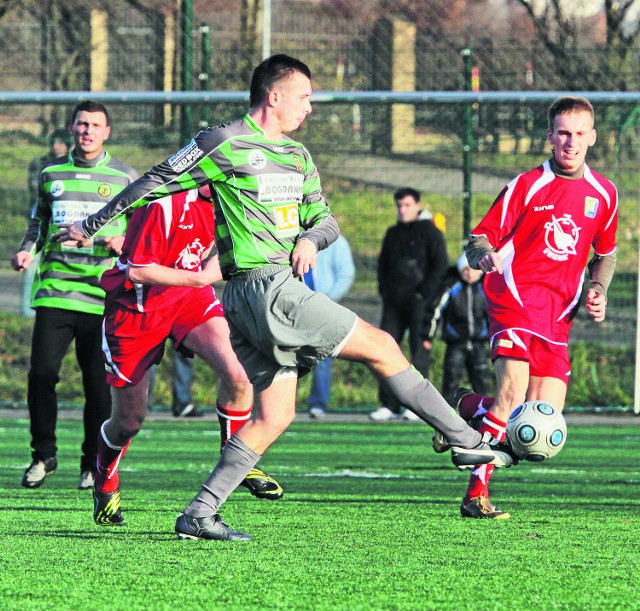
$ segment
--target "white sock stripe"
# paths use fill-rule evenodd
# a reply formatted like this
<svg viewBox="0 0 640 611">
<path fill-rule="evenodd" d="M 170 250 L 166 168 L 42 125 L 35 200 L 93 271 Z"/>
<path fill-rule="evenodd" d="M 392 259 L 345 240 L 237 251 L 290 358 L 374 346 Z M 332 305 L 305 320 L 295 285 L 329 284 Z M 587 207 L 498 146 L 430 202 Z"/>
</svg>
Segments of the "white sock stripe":
<svg viewBox="0 0 640 611">
<path fill-rule="evenodd" d="M 504 425 L 499 425 L 492 420 L 486 417 L 482 420 L 483 424 L 484 424 L 490 427 L 495 431 L 501 434 L 506 432 L 506 424 Z"/>
<path fill-rule="evenodd" d="M 473 475 L 477 477 L 481 480 L 483 484 L 486 484 L 487 465 L 485 464 L 478 466 L 477 468 L 472 471 L 472 476 Z"/>
<path fill-rule="evenodd" d="M 489 410 L 481 406 L 479 406 L 476 410 L 473 415 L 474 418 L 485 415 Z"/>
<path fill-rule="evenodd" d="M 231 416 L 223 412 L 222 412 L 217 408 L 216 407 L 216 412 L 218 416 L 222 417 L 228 420 L 241 421 L 247 420 L 249 419 L 251 415 L 251 411 L 250 411 L 245 415 L 235 416 Z"/>
<path fill-rule="evenodd" d="M 125 447 L 123 446 L 118 446 L 111 443 L 107 437 L 104 430 L 104 427 L 107 421 L 105 421 L 102 425 L 100 430 L 101 432 L 102 437 L 104 441 L 109 448 L 113 450 L 120 451 Z"/>
<path fill-rule="evenodd" d="M 108 480 L 112 478 L 116 475 L 118 474 L 119 464 L 123 456 L 123 454 L 122 449 L 116 460 L 114 464 L 113 468 L 106 478 Z"/>
</svg>

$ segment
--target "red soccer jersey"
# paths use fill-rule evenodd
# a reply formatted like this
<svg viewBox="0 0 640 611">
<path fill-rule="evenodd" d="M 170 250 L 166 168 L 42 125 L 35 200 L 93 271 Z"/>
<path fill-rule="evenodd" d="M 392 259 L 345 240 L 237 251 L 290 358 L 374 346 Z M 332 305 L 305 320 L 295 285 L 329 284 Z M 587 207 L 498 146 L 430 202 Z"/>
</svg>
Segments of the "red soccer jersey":
<svg viewBox="0 0 640 611">
<path fill-rule="evenodd" d="M 573 180 L 555 176 L 548 162 L 517 177 L 506 186 L 485 217 L 471 234 L 484 237 L 503 255 L 503 274 L 493 273 L 486 274 L 485 283 L 492 334 L 511 328 L 525 329 L 552 342 L 567 343 L 573 312 L 579 300 L 591 246 L 597 255 L 608 255 L 615 252 L 618 202 L 616 188 L 612 183 L 586 166 L 583 178 Z"/>
<path fill-rule="evenodd" d="M 127 263 L 133 266 L 162 265 L 168 267 L 197 271 L 201 269 L 202 258 L 213 242 L 215 225 L 213 202 L 200 198 L 196 189 L 165 197 L 136 210 L 128 226 L 121 255 L 112 269 L 103 274 L 101 284 L 107 295 L 106 302 L 145 312 L 170 307 L 176 297 L 182 294 L 183 287 L 133 284 L 126 277 Z"/>
</svg>

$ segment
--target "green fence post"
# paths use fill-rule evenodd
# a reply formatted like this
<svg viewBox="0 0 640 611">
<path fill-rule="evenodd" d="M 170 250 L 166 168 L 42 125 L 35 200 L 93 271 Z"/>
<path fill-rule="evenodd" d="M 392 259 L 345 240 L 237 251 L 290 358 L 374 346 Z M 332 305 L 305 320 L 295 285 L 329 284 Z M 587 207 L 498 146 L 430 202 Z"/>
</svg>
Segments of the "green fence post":
<svg viewBox="0 0 640 611">
<path fill-rule="evenodd" d="M 471 231 L 472 209 L 472 160 L 473 138 L 473 103 L 467 103 L 464 108 L 463 156 L 463 190 L 462 194 L 463 206 L 463 232 L 462 239 L 465 244 Z M 464 63 L 464 83 L 465 91 L 472 91 L 472 79 L 473 57 L 471 48 L 465 48 L 462 52 Z"/>
<path fill-rule="evenodd" d="M 209 25 L 203 23 L 200 27 L 201 41 L 201 66 L 199 75 L 200 87 L 201 91 L 206 91 L 210 89 L 209 72 L 211 61 L 211 34 Z M 202 109 L 202 113 L 200 125 L 204 128 L 208 127 L 210 124 L 211 108 L 209 104 L 205 104 Z"/>
<path fill-rule="evenodd" d="M 182 45 L 182 91 L 191 91 L 192 87 L 192 55 L 193 55 L 192 42 L 193 0 L 182 0 L 181 21 Z M 189 104 L 185 104 L 182 109 L 180 129 L 181 139 L 183 143 L 188 141 L 192 136 L 192 106 Z"/>
</svg>

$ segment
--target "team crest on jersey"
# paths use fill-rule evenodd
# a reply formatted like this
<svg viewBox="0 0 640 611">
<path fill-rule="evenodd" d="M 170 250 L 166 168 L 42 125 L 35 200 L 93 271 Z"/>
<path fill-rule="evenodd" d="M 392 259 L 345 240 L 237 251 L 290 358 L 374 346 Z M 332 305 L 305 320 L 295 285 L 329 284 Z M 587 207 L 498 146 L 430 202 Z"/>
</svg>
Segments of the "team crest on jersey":
<svg viewBox="0 0 640 611">
<path fill-rule="evenodd" d="M 543 251 L 546 256 L 555 261 L 566 261 L 570 255 L 576 255 L 576 246 L 578 242 L 580 229 L 572 219 L 570 214 L 564 214 L 561 218 L 557 218 L 552 214 L 552 220 L 546 223 L 544 227 L 546 231 L 545 236 L 545 243 L 547 247 Z"/>
<path fill-rule="evenodd" d="M 176 262 L 176 268 L 191 270 L 199 268 L 202 255 L 206 248 L 197 237 L 193 242 L 184 248 L 180 254 Z"/>
<path fill-rule="evenodd" d="M 293 161 L 297 170 L 301 172 L 305 171 L 304 170 L 304 166 L 299 156 L 297 155 L 293 155 Z"/>
<path fill-rule="evenodd" d="M 51 183 L 50 192 L 53 197 L 59 197 L 64 193 L 65 189 L 64 182 L 60 180 L 56 180 Z"/>
<path fill-rule="evenodd" d="M 599 201 L 597 198 L 586 196 L 584 204 L 584 213 L 587 218 L 595 218 L 598 209 Z"/>
<path fill-rule="evenodd" d="M 255 169 L 261 169 L 266 166 L 267 160 L 264 154 L 261 150 L 254 149 L 250 151 L 248 158 L 249 164 Z"/>
<path fill-rule="evenodd" d="M 101 184 L 98 188 L 97 192 L 99 196 L 105 198 L 109 197 L 112 193 L 112 189 L 110 185 L 106 184 Z"/>
</svg>

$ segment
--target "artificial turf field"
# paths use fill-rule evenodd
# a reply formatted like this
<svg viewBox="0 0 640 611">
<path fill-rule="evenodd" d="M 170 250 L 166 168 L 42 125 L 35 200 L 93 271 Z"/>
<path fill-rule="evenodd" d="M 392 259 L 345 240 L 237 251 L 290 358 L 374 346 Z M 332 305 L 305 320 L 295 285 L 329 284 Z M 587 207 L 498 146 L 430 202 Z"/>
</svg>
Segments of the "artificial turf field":
<svg viewBox="0 0 640 611">
<path fill-rule="evenodd" d="M 0 419 L 0 609 L 136 610 L 141 609 L 484 609 L 527 610 L 570 609 L 640 609 L 640 426 L 571 426 L 564 452 L 545 464 L 526 463 L 496 473 L 491 486 L 497 506 L 512 513 L 511 520 L 464 520 L 457 510 L 468 476 L 450 466 L 448 455 L 435 455 L 430 449 L 431 429 L 419 424 L 368 424 L 294 423 L 260 464 L 287 489 L 283 501 L 258 501 L 241 487 L 220 511 L 227 523 L 254 536 L 251 542 L 179 541 L 173 533 L 175 519 L 209 472 L 219 440 L 215 421 L 148 422 L 121 464 L 121 486 L 126 526 L 118 528 L 93 525 L 91 492 L 77 490 L 81 421 L 59 421 L 59 468 L 39 490 L 24 490 L 18 482 L 28 462 L 28 422 L 23 419 Z M 477 578 L 484 580 L 476 593 Z"/>
</svg>

